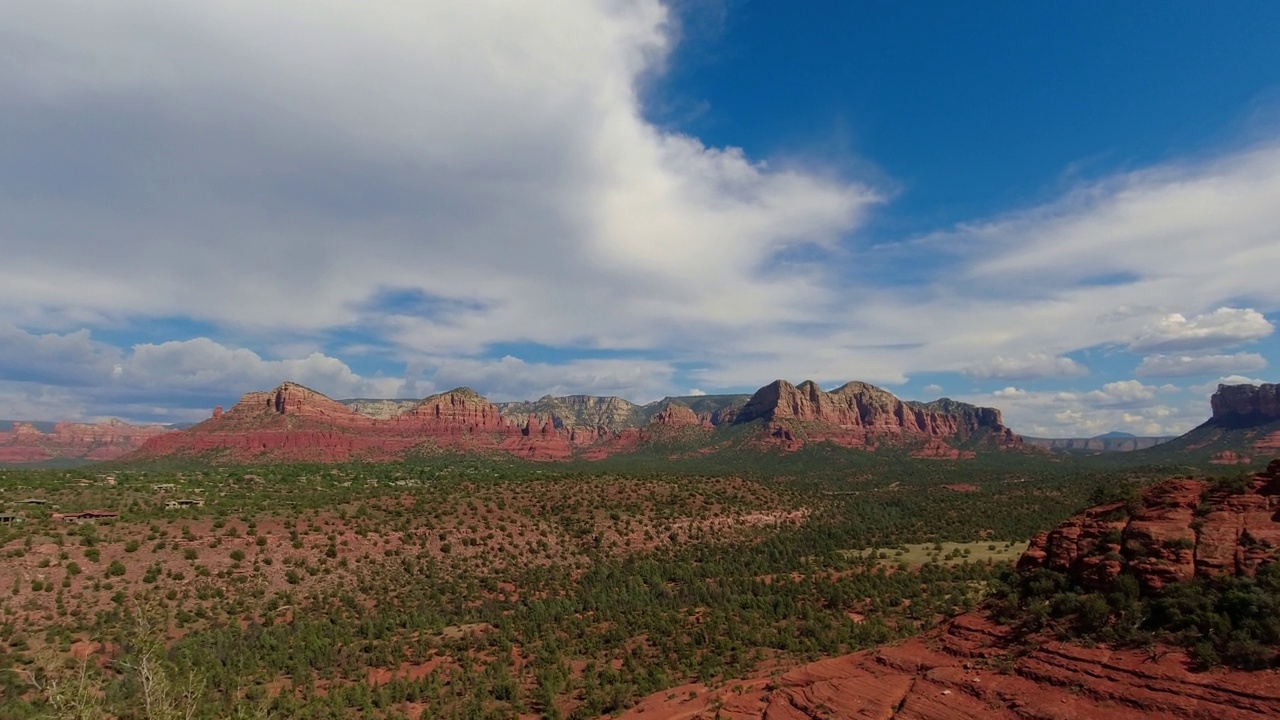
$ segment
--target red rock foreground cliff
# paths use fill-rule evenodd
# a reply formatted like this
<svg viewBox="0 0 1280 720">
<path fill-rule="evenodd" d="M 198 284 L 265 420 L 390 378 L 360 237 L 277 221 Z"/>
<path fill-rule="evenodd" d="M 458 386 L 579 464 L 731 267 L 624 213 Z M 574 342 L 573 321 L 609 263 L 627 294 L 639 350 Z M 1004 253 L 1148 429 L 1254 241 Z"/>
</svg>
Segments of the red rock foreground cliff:
<svg viewBox="0 0 1280 720">
<path fill-rule="evenodd" d="M 1027 638 L 974 612 L 950 620 L 932 632 L 901 643 L 806 665 L 775 678 L 753 678 L 716 687 L 687 686 L 652 695 L 622 716 L 634 720 L 815 720 L 819 719 L 946 720 L 1257 720 L 1280 717 L 1280 675 L 1275 671 L 1216 670 L 1199 673 L 1182 649 L 1158 645 L 1148 649 L 1118 649 L 1056 641 L 1048 632 Z M 1106 589 L 1119 571 L 1134 574 L 1149 592 L 1197 576 L 1253 573 L 1261 562 L 1273 562 L 1280 547 L 1280 462 L 1242 486 L 1196 480 L 1174 480 L 1154 486 L 1130 506 L 1120 502 L 1092 509 L 1035 539 L 1018 565 L 1025 570 L 1046 567 L 1072 574 L 1078 581 Z"/>
<path fill-rule="evenodd" d="M 1145 491 L 1138 502 L 1119 502 L 1092 508 L 1034 539 L 1018 564 L 1022 571 L 1042 567 L 1068 574 L 1083 587 L 1107 591 L 1122 572 L 1135 576 L 1144 592 L 1157 592 L 1170 583 L 1214 575 L 1253 575 L 1260 563 L 1272 561 L 1280 544 L 1280 460 L 1274 460 L 1264 472 L 1237 483 L 1179 479 L 1162 482 Z"/>
<path fill-rule="evenodd" d="M 183 432 L 156 438 L 141 448 L 135 458 L 211 454 L 234 460 L 274 459 L 330 462 L 354 459 L 391 460 L 415 450 L 443 449 L 504 452 L 534 460 L 593 459 L 631 450 L 649 440 L 662 437 L 703 438 L 716 447 L 715 431 L 722 426 L 758 422 L 761 428 L 758 443 L 791 451 L 811 442 L 825 441 L 848 447 L 872 450 L 883 444 L 905 445 L 920 457 L 953 458 L 971 455 L 973 451 L 957 449 L 958 444 L 982 442 L 991 447 L 1017 447 L 1022 440 L 1001 424 L 999 411 L 946 400 L 925 404 L 903 402 L 887 392 L 863 383 L 851 383 L 828 394 L 809 381 L 797 387 L 780 380 L 758 391 L 744 404 L 730 395 L 720 404 L 697 398 L 714 409 L 697 411 L 673 398 L 641 408 L 616 398 L 544 398 L 537 403 L 509 403 L 500 408 L 466 387 L 417 401 L 337 401 L 289 381 L 272 391 L 248 393 L 226 413 L 217 408 L 210 419 Z M 575 414 L 572 418 L 555 415 L 555 407 Z M 513 417 L 516 409 L 530 409 L 525 417 Z M 532 411 L 539 407 L 554 409 L 545 414 Z M 583 421 L 594 416 L 598 425 Z"/>
<path fill-rule="evenodd" d="M 1184 655 L 1175 651 L 1116 650 L 1048 641 L 1027 648 L 1006 629 L 975 614 L 965 614 L 926 635 L 879 649 L 816 662 L 788 672 L 777 679 L 757 678 L 711 690 L 701 686 L 687 686 L 649 696 L 621 717 L 631 720 L 874 720 L 1259 720 L 1280 717 L 1280 682 L 1275 673 L 1230 671 L 1192 672 Z"/>
<path fill-rule="evenodd" d="M 170 428 L 160 425 L 133 425 L 114 419 L 96 423 L 82 423 L 60 422 L 47 432 L 43 432 L 31 423 L 15 422 L 8 431 L 0 431 L 0 464 L 38 463 L 53 460 L 80 460 L 103 461 L 117 458 L 140 448 L 146 440 L 170 432 Z"/>
</svg>

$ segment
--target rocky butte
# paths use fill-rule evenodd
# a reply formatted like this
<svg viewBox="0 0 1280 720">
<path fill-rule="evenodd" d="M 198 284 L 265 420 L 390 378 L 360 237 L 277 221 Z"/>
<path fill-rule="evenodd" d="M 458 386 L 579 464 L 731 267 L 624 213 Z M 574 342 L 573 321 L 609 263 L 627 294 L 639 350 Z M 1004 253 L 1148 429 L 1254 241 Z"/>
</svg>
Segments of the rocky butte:
<svg viewBox="0 0 1280 720">
<path fill-rule="evenodd" d="M 921 457 L 951 458 L 973 456 L 972 447 L 1017 448 L 1022 440 L 1002 424 L 999 411 L 946 400 L 924 403 L 905 403 L 886 391 L 864 383 L 850 383 L 828 394 L 809 381 L 796 386 L 779 379 L 750 396 L 705 396 L 667 399 L 641 407 L 621 399 L 585 396 L 545 397 L 535 402 L 494 404 L 468 388 L 460 388 L 417 401 L 335 400 L 290 381 L 271 391 L 247 393 L 230 410 L 215 409 L 212 417 L 184 432 L 157 438 L 141 448 L 135 457 L 213 454 L 239 460 L 262 459 L 329 461 L 394 459 L 412 451 L 448 450 L 507 453 L 534 460 L 595 459 L 632 450 L 658 437 L 679 437 L 685 442 L 718 446 L 717 430 L 733 426 L 758 425 L 751 444 L 790 452 L 813 442 L 830 442 L 845 447 L 872 450 L 882 445 L 905 446 Z"/>
<path fill-rule="evenodd" d="M 1223 464 L 1248 464 L 1257 456 L 1269 457 L 1280 450 L 1280 385 L 1272 384 L 1253 385 L 1249 384 L 1230 385 L 1220 384 L 1211 398 L 1212 415 L 1205 423 L 1157 449 L 1175 453 L 1205 454 L 1210 456 L 1212 462 Z"/>
<path fill-rule="evenodd" d="M 630 720 L 815 720 L 883 719 L 888 720 L 1254 720 L 1280 717 L 1280 687 L 1274 671 L 1197 670 L 1183 649 L 1163 646 L 1129 649 L 1064 642 L 1047 633 L 1025 637 L 977 612 L 962 615 L 917 638 L 869 651 L 818 661 L 773 678 L 759 677 L 718 684 L 715 689 L 693 684 L 654 694 L 621 716 Z M 1018 566 L 1026 572 L 1041 567 L 1056 568 L 1104 588 L 1121 572 L 1135 573 L 1148 592 L 1197 576 L 1253 573 L 1261 563 L 1274 562 L 1280 546 L 1280 461 L 1276 461 L 1238 492 L 1223 491 L 1204 480 L 1179 480 L 1158 484 L 1143 495 L 1131 514 L 1120 503 L 1093 508 L 1034 540 Z"/>
<path fill-rule="evenodd" d="M 826 393 L 810 380 L 795 386 L 780 379 L 759 390 L 736 414 L 734 422 L 740 424 L 759 420 L 766 424 L 768 441 L 791 451 L 811 442 L 830 442 L 843 447 L 871 449 L 882 443 L 918 445 L 915 455 L 927 457 L 971 457 L 973 452 L 956 449 L 951 443 L 980 439 L 996 447 L 1018 447 L 1022 439 L 1002 424 L 1001 411 L 943 399 L 929 403 L 906 402 L 879 388 L 862 382 L 852 382 Z"/>
</svg>

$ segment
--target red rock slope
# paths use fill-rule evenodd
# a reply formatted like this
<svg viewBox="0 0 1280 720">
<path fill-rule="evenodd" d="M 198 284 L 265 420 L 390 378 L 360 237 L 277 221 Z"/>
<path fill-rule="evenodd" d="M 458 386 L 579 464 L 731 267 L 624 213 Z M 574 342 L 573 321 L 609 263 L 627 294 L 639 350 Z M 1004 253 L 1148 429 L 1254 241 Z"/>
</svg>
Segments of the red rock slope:
<svg viewBox="0 0 1280 720">
<path fill-rule="evenodd" d="M 0 431 L 0 464 L 34 463 L 52 460 L 80 460 L 103 461 L 118 458 L 141 447 L 149 439 L 172 431 L 163 425 L 134 425 L 113 419 L 97 423 L 81 423 L 61 422 L 56 424 L 50 432 L 42 432 L 30 423 L 14 422 L 9 432 Z"/>
<path fill-rule="evenodd" d="M 1204 480 L 1182 479 L 1163 482 L 1147 490 L 1130 513 L 1123 502 L 1093 508 L 1073 518 L 1052 531 L 1036 537 L 1018 564 L 1022 570 L 1044 567 L 1069 574 L 1085 587 L 1107 590 L 1124 569 L 1135 576 L 1144 590 L 1154 593 L 1170 583 L 1217 574 L 1252 575 L 1260 563 L 1272 559 L 1280 543 L 1280 460 L 1275 461 L 1236 492 Z"/>
<path fill-rule="evenodd" d="M 632 720 L 797 720 L 873 718 L 885 720 L 1257 720 L 1280 717 L 1280 675 L 1273 671 L 1217 670 L 1197 673 L 1185 653 L 1177 648 L 1123 649 L 1060 642 L 1047 635 L 1025 638 L 975 612 L 958 617 L 922 636 L 890 646 L 817 662 L 788 672 L 777 679 L 759 678 L 730 683 L 713 690 L 699 685 L 677 688 L 647 697 L 622 717 Z M 1018 565 L 1024 569 L 1047 567 L 1070 573 L 1080 580 L 1105 588 L 1115 576 L 1112 563 L 1120 563 L 1150 591 L 1198 575 L 1253 572 L 1261 562 L 1274 560 L 1280 547 L 1280 460 L 1276 460 L 1240 492 L 1216 490 L 1204 480 L 1175 480 L 1152 487 L 1129 514 L 1121 503 L 1091 509 L 1036 539 Z"/>
<path fill-rule="evenodd" d="M 977 407 L 945 399 L 926 404 L 904 402 L 885 390 L 862 382 L 852 382 L 830 392 L 824 392 L 813 381 L 805 381 L 797 387 L 780 379 L 758 390 L 734 418 L 735 424 L 761 420 L 767 425 L 767 441 L 792 451 L 810 442 L 831 442 L 844 447 L 873 449 L 882 443 L 917 445 L 916 454 L 921 457 L 972 457 L 972 452 L 959 450 L 952 445 L 983 434 L 994 447 L 1014 447 L 1022 445 L 1022 439 L 1003 425 L 999 409 Z"/>
<path fill-rule="evenodd" d="M 501 451 L 533 459 L 560 459 L 570 456 L 572 436 L 557 430 L 549 419 L 544 423 L 532 417 L 524 428 L 503 419 L 495 406 L 466 387 L 426 398 L 406 412 L 384 420 L 363 415 L 332 399 L 295 383 L 286 382 L 273 391 L 248 393 L 226 413 L 217 407 L 211 418 L 183 432 L 154 438 L 129 458 L 144 459 L 171 455 L 188 456 L 209 454 L 234 461 L 259 459 L 334 462 L 356 459 L 391 460 L 417 448 L 444 448 L 471 451 Z"/>
<path fill-rule="evenodd" d="M 992 624 L 976 614 L 962 615 L 925 636 L 871 651 L 815 662 L 773 679 L 757 678 L 710 691 L 701 685 L 676 688 L 648 697 L 621 717 L 630 720 L 871 720 L 1257 720 L 1280 717 L 1280 686 L 1274 673 L 1230 671 L 1192 672 L 1184 655 L 1175 651 L 1115 650 L 1049 641 L 1022 648 L 1007 628 Z"/>
</svg>

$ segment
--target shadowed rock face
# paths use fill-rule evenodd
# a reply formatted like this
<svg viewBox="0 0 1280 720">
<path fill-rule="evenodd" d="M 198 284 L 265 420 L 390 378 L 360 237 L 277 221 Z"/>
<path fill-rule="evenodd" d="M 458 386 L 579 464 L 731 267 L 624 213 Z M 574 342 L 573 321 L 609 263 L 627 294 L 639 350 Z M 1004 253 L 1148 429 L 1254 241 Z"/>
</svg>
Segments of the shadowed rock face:
<svg viewBox="0 0 1280 720">
<path fill-rule="evenodd" d="M 149 439 L 173 431 L 163 425 L 132 425 L 115 419 L 97 423 L 81 423 L 59 422 L 49 432 L 43 432 L 30 423 L 15 422 L 9 431 L 0 431 L 0 463 L 31 463 L 62 459 L 102 461 L 115 459 L 138 449 Z"/>
<path fill-rule="evenodd" d="M 641 701 L 621 717 L 631 720 L 814 720 L 880 719 L 885 720 L 1254 720 L 1280 717 L 1280 685 L 1274 672 L 1227 670 L 1196 672 L 1183 650 L 1162 646 L 1141 650 L 1069 644 L 1045 635 L 1027 639 L 977 613 L 968 612 L 917 638 L 876 649 L 810 663 L 775 678 L 758 677 L 724 683 L 714 689 L 694 684 L 657 693 Z M 1136 574 L 1148 591 L 1193 577 L 1223 573 L 1250 574 L 1280 550 L 1280 522 L 1272 520 L 1280 503 L 1280 460 L 1276 460 L 1241 493 L 1210 492 L 1200 501 L 1209 483 L 1198 480 L 1174 480 L 1152 487 L 1128 517 L 1119 503 L 1091 509 L 1035 539 L 1018 565 L 1024 570 L 1040 567 L 1056 568 L 1103 588 L 1122 570 Z"/>
<path fill-rule="evenodd" d="M 1043 567 L 1069 574 L 1084 586 L 1106 591 L 1122 572 L 1134 575 L 1144 590 L 1154 593 L 1170 583 L 1219 574 L 1252 575 L 1262 562 L 1270 559 L 1280 547 L 1280 459 L 1250 482 L 1244 492 L 1214 491 L 1208 481 L 1188 479 L 1169 480 L 1149 488 L 1131 514 L 1122 502 L 1093 508 L 1036 537 L 1018 564 L 1021 570 Z"/>
<path fill-rule="evenodd" d="M 1280 420 L 1280 385 L 1273 384 L 1251 385 L 1220 385 L 1211 398 L 1212 416 L 1210 421 L 1224 427 L 1242 427 Z"/>
</svg>

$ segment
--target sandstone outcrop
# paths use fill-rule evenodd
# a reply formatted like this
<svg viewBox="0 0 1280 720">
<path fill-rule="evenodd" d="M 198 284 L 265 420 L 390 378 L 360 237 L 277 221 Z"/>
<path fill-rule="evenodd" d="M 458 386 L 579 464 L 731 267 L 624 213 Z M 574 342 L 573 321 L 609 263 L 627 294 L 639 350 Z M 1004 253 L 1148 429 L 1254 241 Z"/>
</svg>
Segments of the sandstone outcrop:
<svg viewBox="0 0 1280 720">
<path fill-rule="evenodd" d="M 850 720 L 859 719 L 906 720 L 1258 720 L 1280 717 L 1280 689 L 1271 673 L 1233 671 L 1193 672 L 1184 653 L 1167 647 L 1156 652 L 1083 647 L 1049 639 L 1026 646 L 1008 630 L 973 612 L 951 620 L 924 636 L 874 650 L 823 660 L 792 670 L 775 679 L 748 679 L 712 689 L 696 684 L 650 695 L 620 717 L 630 720 Z"/>
<path fill-rule="evenodd" d="M 851 382 L 830 392 L 823 391 L 810 380 L 795 386 L 783 380 L 778 380 L 758 390 L 736 414 L 733 422 L 737 424 L 763 421 L 769 441 L 787 450 L 794 450 L 813 442 L 830 442 L 843 447 L 872 449 L 882 442 L 918 444 L 921 457 L 960 457 L 961 453 L 944 450 L 945 440 L 963 442 L 983 434 L 996 447 L 1017 447 L 1022 440 L 1003 424 L 999 410 L 974 406 L 946 399 L 928 403 L 907 403 L 880 388 L 861 382 Z"/>
<path fill-rule="evenodd" d="M 1242 426 L 1280 420 L 1280 385 L 1274 384 L 1250 385 L 1252 384 L 1230 385 L 1220 384 L 1211 398 L 1212 415 L 1211 422 L 1226 426 Z"/>
<path fill-rule="evenodd" d="M 8 431 L 0 431 L 0 464 L 32 463 L 53 460 L 79 460 L 102 461 L 115 459 L 138 449 L 149 439 L 171 432 L 171 428 L 161 425 L 134 425 L 113 419 L 97 423 L 58 422 L 47 431 L 42 431 L 31 423 L 15 422 Z"/>
<path fill-rule="evenodd" d="M 415 450 L 451 450 L 467 452 L 502 452 L 533 460 L 562 460 L 572 456 L 576 437 L 585 443 L 597 441 L 597 431 L 584 428 L 571 431 L 560 428 L 552 416 L 529 415 L 523 425 L 507 420 L 495 405 L 468 388 L 460 388 L 416 401 L 408 408 L 382 419 L 297 384 L 286 382 L 272 391 L 246 393 L 236 405 L 185 431 L 156 439 L 140 448 L 135 455 L 138 459 L 172 454 L 195 455 L 209 453 L 241 462 L 266 457 L 277 460 L 331 462 L 354 460 L 393 460 Z"/>
<path fill-rule="evenodd" d="M 706 414 L 700 415 L 690 408 L 668 400 L 662 408 L 651 417 L 650 422 L 651 427 L 675 428 L 696 427 L 709 429 L 714 428 L 710 415 Z"/>
<path fill-rule="evenodd" d="M 1093 508 L 1034 538 L 1018 565 L 1021 570 L 1043 567 L 1069 574 L 1085 587 L 1106 590 L 1122 572 L 1134 575 L 1144 590 L 1154 593 L 1170 583 L 1217 574 L 1253 574 L 1260 563 L 1272 557 L 1280 547 L 1280 460 L 1276 460 L 1238 492 L 1202 480 L 1184 479 L 1165 481 L 1148 489 L 1137 504 L 1116 503 Z"/>
</svg>

